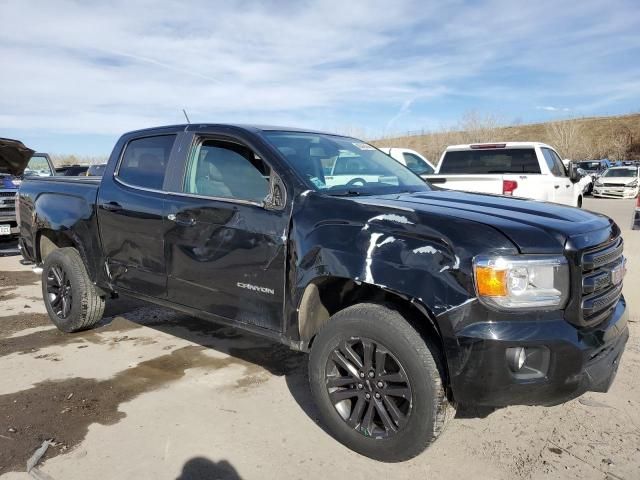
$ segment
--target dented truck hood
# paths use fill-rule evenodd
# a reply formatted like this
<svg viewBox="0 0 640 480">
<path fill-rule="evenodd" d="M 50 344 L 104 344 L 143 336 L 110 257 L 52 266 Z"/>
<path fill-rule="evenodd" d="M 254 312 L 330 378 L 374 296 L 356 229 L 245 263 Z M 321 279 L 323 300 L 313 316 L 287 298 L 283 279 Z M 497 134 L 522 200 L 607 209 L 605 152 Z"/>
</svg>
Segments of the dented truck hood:
<svg viewBox="0 0 640 480">
<path fill-rule="evenodd" d="M 34 151 L 26 146 L 20 141 L 6 138 L 0 138 L 0 174 L 9 174 L 14 176 L 18 176 L 22 175 Z"/>
<path fill-rule="evenodd" d="M 557 254 L 562 252 L 568 239 L 575 236 L 583 236 L 587 233 L 617 228 L 611 219 L 603 215 L 580 209 L 546 202 L 510 197 L 444 190 L 433 191 L 372 198 L 364 197 L 357 200 L 361 203 L 373 203 L 390 207 L 396 206 L 404 211 L 411 210 L 419 213 L 458 218 L 487 225 L 501 232 L 523 253 Z"/>
</svg>

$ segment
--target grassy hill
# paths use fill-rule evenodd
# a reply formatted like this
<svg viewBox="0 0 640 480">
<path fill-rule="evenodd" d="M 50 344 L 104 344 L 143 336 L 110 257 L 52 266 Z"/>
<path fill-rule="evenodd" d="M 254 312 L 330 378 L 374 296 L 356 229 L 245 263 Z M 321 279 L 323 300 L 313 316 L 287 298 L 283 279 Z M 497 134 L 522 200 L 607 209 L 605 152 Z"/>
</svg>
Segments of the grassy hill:
<svg viewBox="0 0 640 480">
<path fill-rule="evenodd" d="M 620 116 L 581 118 L 551 122 L 505 126 L 498 125 L 496 121 L 490 118 L 482 118 L 474 114 L 468 115 L 455 129 L 427 132 L 423 134 L 381 139 L 371 142 L 378 146 L 392 146 L 410 148 L 418 151 L 434 162 L 438 162 L 442 152 L 447 145 L 481 142 L 520 141 L 538 141 L 548 143 L 557 149 L 563 158 L 582 159 L 608 158 L 612 160 L 633 159 L 640 159 L 640 113 Z"/>
</svg>

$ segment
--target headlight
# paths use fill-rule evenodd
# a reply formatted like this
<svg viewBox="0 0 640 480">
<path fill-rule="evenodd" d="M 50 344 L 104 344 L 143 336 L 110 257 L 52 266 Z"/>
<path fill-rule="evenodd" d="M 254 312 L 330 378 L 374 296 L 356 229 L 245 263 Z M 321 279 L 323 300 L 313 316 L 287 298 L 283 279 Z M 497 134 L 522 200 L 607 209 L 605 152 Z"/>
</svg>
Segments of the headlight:
<svg viewBox="0 0 640 480">
<path fill-rule="evenodd" d="M 599 178 L 597 180 L 596 178 L 595 185 L 596 186 L 602 186 L 602 183 Z"/>
<path fill-rule="evenodd" d="M 633 188 L 637 187 L 638 185 L 638 181 L 637 179 L 632 182 L 626 185 L 626 187 Z"/>
<path fill-rule="evenodd" d="M 566 258 L 560 256 L 522 255 L 520 256 L 498 256 L 494 257 L 482 256 L 474 258 L 474 274 L 476 291 L 480 300 L 491 307 L 508 310 L 519 309 L 534 309 L 551 310 L 563 308 L 568 298 L 569 288 L 569 271 Z"/>
</svg>

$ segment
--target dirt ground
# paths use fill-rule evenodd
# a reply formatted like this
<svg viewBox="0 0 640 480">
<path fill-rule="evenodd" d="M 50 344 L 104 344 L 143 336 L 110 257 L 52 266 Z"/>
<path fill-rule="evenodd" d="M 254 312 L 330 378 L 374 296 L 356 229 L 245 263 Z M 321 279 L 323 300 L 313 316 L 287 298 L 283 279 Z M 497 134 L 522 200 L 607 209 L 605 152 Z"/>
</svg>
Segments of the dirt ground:
<svg viewBox="0 0 640 480">
<path fill-rule="evenodd" d="M 33 476 L 57 480 L 97 478 L 114 479 L 245 479 L 349 477 L 355 479 L 383 478 L 574 479 L 640 479 L 640 300 L 637 286 L 640 279 L 640 231 L 629 231 L 632 202 L 588 199 L 586 207 L 612 215 L 623 228 L 630 271 L 624 288 L 631 312 L 630 338 L 613 388 L 606 394 L 590 394 L 556 407 L 511 407 L 493 411 L 460 411 L 437 442 L 418 458 L 399 464 L 382 464 L 353 453 L 332 439 L 321 427 L 308 392 L 305 357 L 270 342 L 126 298 L 110 302 L 105 317 L 98 329 L 73 335 L 61 334 L 50 324 L 41 301 L 40 278 L 5 246 L 0 248 L 0 479 L 27 479 L 26 462 L 46 439 L 52 442 Z"/>
</svg>

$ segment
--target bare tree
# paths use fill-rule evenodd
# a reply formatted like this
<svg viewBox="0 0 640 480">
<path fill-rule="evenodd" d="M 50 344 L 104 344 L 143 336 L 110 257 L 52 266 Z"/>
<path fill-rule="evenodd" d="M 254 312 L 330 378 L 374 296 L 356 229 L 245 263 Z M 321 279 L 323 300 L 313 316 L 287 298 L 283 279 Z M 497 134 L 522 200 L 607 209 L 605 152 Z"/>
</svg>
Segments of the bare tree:
<svg viewBox="0 0 640 480">
<path fill-rule="evenodd" d="M 84 156 L 72 154 L 60 154 L 52 153 L 51 156 L 53 162 L 55 166 L 86 165 L 99 164 L 106 163 L 108 157 L 104 156 Z"/>
<path fill-rule="evenodd" d="M 559 152 L 563 158 L 569 158 L 573 159 L 582 158 L 586 158 L 585 143 L 582 129 L 579 123 L 575 121 L 559 121 L 548 123 L 545 128 L 549 143 L 553 145 Z"/>
<path fill-rule="evenodd" d="M 609 155 L 612 160 L 625 160 L 627 152 L 632 142 L 631 130 L 623 126 L 611 130 L 611 132 L 607 139 Z"/>
<path fill-rule="evenodd" d="M 475 111 L 468 111 L 463 115 L 462 119 L 458 122 L 458 126 L 457 130 L 462 134 L 462 143 L 470 143 L 493 142 L 501 140 L 495 136 L 500 129 L 500 123 L 497 117 L 491 114 L 481 115 Z"/>
</svg>

